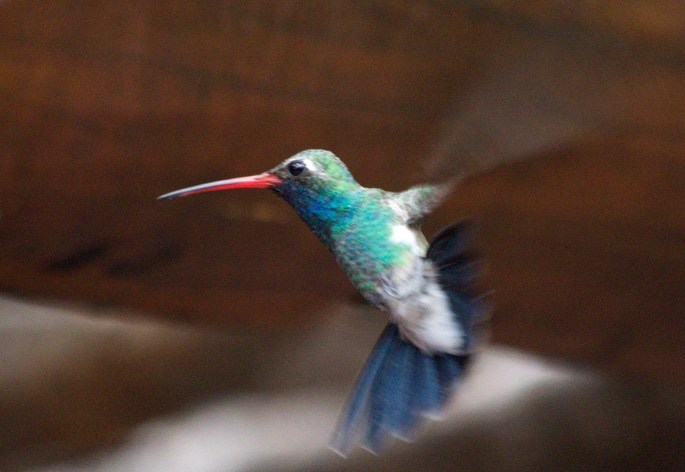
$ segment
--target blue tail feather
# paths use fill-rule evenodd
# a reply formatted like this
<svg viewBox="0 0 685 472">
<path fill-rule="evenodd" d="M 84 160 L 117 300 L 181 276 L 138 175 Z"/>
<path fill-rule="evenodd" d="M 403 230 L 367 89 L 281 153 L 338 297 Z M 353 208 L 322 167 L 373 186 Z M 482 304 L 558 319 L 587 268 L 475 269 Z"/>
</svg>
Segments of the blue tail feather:
<svg viewBox="0 0 685 472">
<path fill-rule="evenodd" d="M 457 381 L 460 379 L 470 356 L 453 356 L 448 354 L 436 355 L 437 371 L 441 388 L 439 391 L 440 404 L 446 401 L 454 391 L 457 385 Z"/>
<path fill-rule="evenodd" d="M 416 379 L 416 383 L 419 387 L 414 394 L 412 409 L 430 414 L 437 414 L 441 404 L 442 404 L 443 398 L 440 392 L 440 379 L 438 375 L 438 365 L 437 358 L 424 355 L 419 352 L 418 365 L 415 373 Z"/>
<path fill-rule="evenodd" d="M 466 357 L 448 354 L 430 355 L 419 350 L 415 345 L 402 339 L 396 325 L 388 324 L 372 352 L 359 377 L 337 428 L 331 447 L 345 456 L 359 441 L 364 448 L 376 453 L 384 446 L 391 435 L 410 440 L 421 417 L 433 414 L 443 409 L 454 384 L 462 372 L 461 364 Z"/>
<path fill-rule="evenodd" d="M 391 348 L 385 359 L 383 367 L 379 373 L 372 389 L 370 399 L 371 410 L 370 415 L 371 420 L 366 439 L 366 447 L 374 452 L 380 450 L 386 437 L 390 434 L 394 434 L 401 427 L 403 420 L 403 411 L 394 407 L 398 405 L 405 404 L 410 391 L 409 379 L 405 372 L 411 371 L 412 351 L 404 346 L 404 342 L 399 335 L 395 334 Z M 394 325 L 392 330 L 397 331 Z"/>
<path fill-rule="evenodd" d="M 395 338 L 396 333 L 391 328 L 389 324 L 381 335 L 376 344 L 371 355 L 367 360 L 356 382 L 346 406 L 345 416 L 340 419 L 335 435 L 330 447 L 342 454 L 363 434 L 368 427 L 369 406 L 368 401 L 376 379 Z"/>
<path fill-rule="evenodd" d="M 470 356 L 444 353 L 426 353 L 402 337 L 396 325 L 391 323 L 386 326 L 360 374 L 337 427 L 331 447 L 344 456 L 358 443 L 374 453 L 379 451 L 392 435 L 409 441 L 413 437 L 422 417 L 441 414 L 461 378 Z M 469 287 L 476 277 L 477 267 L 476 260 L 467 253 L 471 240 L 468 223 L 461 222 L 451 226 L 436 236 L 426 254 L 435 264 L 439 271 L 438 280 L 448 298 L 455 317 L 467 335 L 467 344 L 471 347 L 472 328 L 485 309 L 481 300 L 471 292 Z"/>
<path fill-rule="evenodd" d="M 382 424 L 385 424 L 388 432 L 393 433 L 399 432 L 403 427 L 405 420 L 402 410 L 392 408 L 393 405 L 406 403 L 411 393 L 410 378 L 402 373 L 412 370 L 413 360 L 413 353 L 411 349 L 404 348 L 402 340 L 397 336 L 396 341 L 393 345 L 394 349 L 386 359 L 386 363 L 392 364 L 384 373 L 387 381 L 380 385 L 377 394 L 376 399 L 387 394 L 387 398 L 377 402 L 383 413 L 380 420 Z"/>
</svg>

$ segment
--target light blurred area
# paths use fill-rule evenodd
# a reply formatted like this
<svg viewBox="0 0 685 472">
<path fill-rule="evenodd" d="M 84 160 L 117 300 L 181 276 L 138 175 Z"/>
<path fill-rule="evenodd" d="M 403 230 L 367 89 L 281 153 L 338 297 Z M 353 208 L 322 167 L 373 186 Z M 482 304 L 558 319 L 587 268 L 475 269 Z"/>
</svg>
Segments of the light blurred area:
<svg viewBox="0 0 685 472">
<path fill-rule="evenodd" d="M 353 319 L 345 308 L 331 309 L 325 323 L 275 341 L 251 336 L 237 337 L 119 316 L 103 311 L 70 309 L 5 299 L 2 303 L 2 358 L 6 360 L 2 372 L 2 470 L 89 471 L 398 470 L 646 470 L 667 470 L 685 459 L 677 437 L 685 426 L 685 401 L 676 389 L 622 382 L 502 347 L 490 346 L 479 354 L 445 418 L 429 422 L 415 444 L 393 443 L 380 458 L 360 450 L 345 460 L 326 448 L 355 372 L 382 325 L 374 318 Z"/>
<path fill-rule="evenodd" d="M 0 470 L 155 471 L 367 470 L 602 471 L 685 470 L 685 2 L 675 0 L 567 1 L 212 1 L 8 1 L 0 2 Z M 414 444 L 395 443 L 379 457 L 359 450 L 345 460 L 325 447 L 353 380 L 386 320 L 360 301 L 332 258 L 285 204 L 267 192 L 247 191 L 157 202 L 157 195 L 189 185 L 265 171 L 297 151 L 324 147 L 338 153 L 362 185 L 397 190 L 422 181 L 458 176 L 464 181 L 424 225 L 427 237 L 462 217 L 478 220 L 476 247 L 486 264 L 483 286 L 494 306 L 488 342 L 476 358 L 444 421 L 430 421 Z"/>
</svg>

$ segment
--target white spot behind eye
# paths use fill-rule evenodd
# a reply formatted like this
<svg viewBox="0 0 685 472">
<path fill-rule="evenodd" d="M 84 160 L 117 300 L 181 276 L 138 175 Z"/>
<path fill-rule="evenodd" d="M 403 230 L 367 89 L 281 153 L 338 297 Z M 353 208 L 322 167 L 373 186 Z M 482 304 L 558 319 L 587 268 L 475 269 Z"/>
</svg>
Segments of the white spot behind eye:
<svg viewBox="0 0 685 472">
<path fill-rule="evenodd" d="M 305 165 L 308 171 L 314 172 L 318 170 L 318 169 L 314 162 L 308 159 L 303 159 L 302 161 Z"/>
<path fill-rule="evenodd" d="M 303 158 L 296 155 L 289 159 L 283 164 L 286 168 L 290 165 L 289 164 L 295 161 L 298 161 L 304 164 L 308 172 L 317 172 L 318 168 L 315 163 L 311 160 L 307 158 Z"/>
</svg>

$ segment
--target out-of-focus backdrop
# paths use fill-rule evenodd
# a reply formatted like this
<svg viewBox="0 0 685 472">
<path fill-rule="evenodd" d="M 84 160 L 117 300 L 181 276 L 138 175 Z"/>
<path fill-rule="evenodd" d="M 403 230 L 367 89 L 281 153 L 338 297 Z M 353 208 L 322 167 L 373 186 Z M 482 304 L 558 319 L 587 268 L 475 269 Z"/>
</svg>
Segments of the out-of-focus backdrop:
<svg viewBox="0 0 685 472">
<path fill-rule="evenodd" d="M 5 470 L 603 470 L 683 470 L 685 461 L 685 6 L 680 0 L 563 1 L 240 1 L 0 1 L 0 469 Z M 285 204 L 265 191 L 245 191 L 157 203 L 155 196 L 179 187 L 267 170 L 289 155 L 306 148 L 328 148 L 340 156 L 362 184 L 396 191 L 422 181 L 461 175 L 466 180 L 425 225 L 428 234 L 459 218 L 478 218 L 478 247 L 487 256 L 487 282 L 494 305 L 490 343 L 477 359 L 445 422 L 431 424 L 416 444 L 396 444 L 380 458 L 362 452 L 345 461 L 324 448 L 352 379 L 383 325 L 383 318 L 359 301 L 335 263 Z"/>
</svg>

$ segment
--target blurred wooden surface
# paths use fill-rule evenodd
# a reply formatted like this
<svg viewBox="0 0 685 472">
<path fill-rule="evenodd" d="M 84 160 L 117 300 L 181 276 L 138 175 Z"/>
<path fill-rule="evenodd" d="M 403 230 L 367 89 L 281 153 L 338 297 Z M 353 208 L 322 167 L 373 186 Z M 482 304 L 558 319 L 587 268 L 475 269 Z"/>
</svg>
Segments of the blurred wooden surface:
<svg viewBox="0 0 685 472">
<path fill-rule="evenodd" d="M 7 292 L 127 307 L 187 323 L 292 330 L 314 317 L 318 307 L 349 298 L 351 287 L 331 259 L 284 204 L 266 193 L 248 192 L 161 203 L 154 200 L 160 193 L 195 183 L 263 171 L 302 148 L 324 147 L 340 155 L 363 184 L 397 190 L 431 176 L 465 172 L 473 176 L 428 224 L 428 233 L 464 215 L 481 218 L 482 248 L 488 257 L 495 304 L 494 339 L 559 357 L 582 361 L 626 374 L 672 380 L 685 379 L 683 303 L 685 199 L 685 5 L 678 1 L 572 2 L 401 2 L 81 2 L 62 0 L 40 5 L 17 0 L 0 4 L 0 288 Z M 518 163 L 481 174 L 503 162 Z"/>
</svg>

